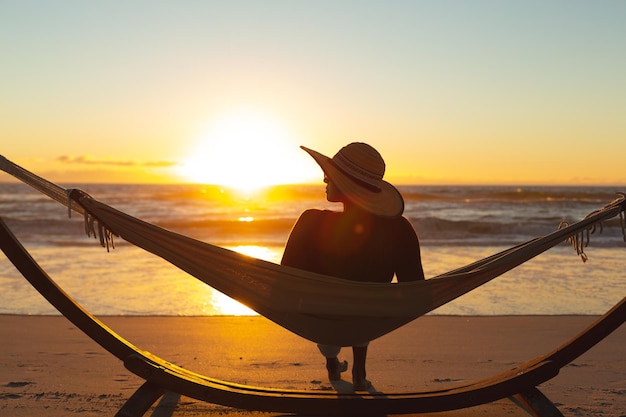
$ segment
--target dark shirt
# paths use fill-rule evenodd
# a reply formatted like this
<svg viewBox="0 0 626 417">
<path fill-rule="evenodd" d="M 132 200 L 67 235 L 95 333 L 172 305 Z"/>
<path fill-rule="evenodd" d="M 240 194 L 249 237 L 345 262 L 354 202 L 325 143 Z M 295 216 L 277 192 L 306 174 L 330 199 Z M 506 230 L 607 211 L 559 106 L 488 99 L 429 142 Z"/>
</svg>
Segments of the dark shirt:
<svg viewBox="0 0 626 417">
<path fill-rule="evenodd" d="M 399 282 L 420 280 L 424 279 L 418 236 L 406 217 L 386 218 L 372 215 L 362 212 L 348 213 L 314 209 L 303 212 L 291 232 L 282 260 L 282 264 L 310 271 L 356 281 L 379 282 L 391 282 L 395 274 Z"/>
</svg>

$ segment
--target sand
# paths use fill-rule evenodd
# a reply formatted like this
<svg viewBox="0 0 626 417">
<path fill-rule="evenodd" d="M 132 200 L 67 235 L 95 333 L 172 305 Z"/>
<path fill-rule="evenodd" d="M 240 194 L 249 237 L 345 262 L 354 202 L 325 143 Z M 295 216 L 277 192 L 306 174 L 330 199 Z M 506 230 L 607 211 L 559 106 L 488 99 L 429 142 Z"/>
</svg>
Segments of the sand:
<svg viewBox="0 0 626 417">
<path fill-rule="evenodd" d="M 368 358 L 368 376 L 377 391 L 414 391 L 439 388 L 496 374 L 549 351 L 576 334 L 596 318 L 589 316 L 526 316 L 494 317 L 426 316 L 371 343 Z M 86 336 L 62 316 L 8 316 L 0 316 L 0 415 L 10 417 L 79 415 L 83 417 L 113 415 L 143 381 L 125 369 L 122 363 Z M 268 387 L 320 390 L 333 388 L 327 380 L 323 360 L 314 345 L 260 317 L 104 317 L 103 321 L 137 346 L 187 368 L 216 378 Z M 626 416 L 626 325 L 622 327 L 561 371 L 559 375 L 540 387 L 541 391 L 554 402 L 565 416 Z M 232 416 L 276 416 L 281 414 L 250 412 L 203 402 L 173 394 L 167 394 L 145 415 L 154 417 L 223 415 Z M 507 399 L 493 403 L 458 411 L 432 414 L 438 416 L 527 416 L 525 412 Z M 341 353 L 351 362 L 350 351 L 345 350 Z"/>
</svg>

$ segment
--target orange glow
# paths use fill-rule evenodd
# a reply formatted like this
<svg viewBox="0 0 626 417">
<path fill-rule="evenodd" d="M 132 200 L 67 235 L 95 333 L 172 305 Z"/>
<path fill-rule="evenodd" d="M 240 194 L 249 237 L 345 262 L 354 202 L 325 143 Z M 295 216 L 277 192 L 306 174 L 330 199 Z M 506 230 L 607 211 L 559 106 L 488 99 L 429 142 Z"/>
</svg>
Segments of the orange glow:
<svg viewBox="0 0 626 417">
<path fill-rule="evenodd" d="M 267 115 L 256 111 L 242 110 L 223 115 L 216 120 L 211 127 L 199 140 L 179 169 L 180 174 L 192 182 L 208 184 L 215 184 L 235 188 L 242 191 L 252 191 L 272 185 L 303 182 L 320 173 L 313 171 L 310 165 L 302 164 L 304 156 L 297 142 L 279 122 Z"/>
</svg>

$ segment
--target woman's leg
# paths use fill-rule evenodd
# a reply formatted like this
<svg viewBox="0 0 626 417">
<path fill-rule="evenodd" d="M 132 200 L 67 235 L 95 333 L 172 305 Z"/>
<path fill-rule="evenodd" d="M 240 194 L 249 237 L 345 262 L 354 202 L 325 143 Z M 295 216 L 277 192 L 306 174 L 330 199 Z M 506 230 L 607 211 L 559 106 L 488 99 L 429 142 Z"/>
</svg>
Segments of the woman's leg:
<svg viewBox="0 0 626 417">
<path fill-rule="evenodd" d="M 371 382 L 366 379 L 366 364 L 367 350 L 368 344 L 363 344 L 365 345 L 353 346 L 353 368 L 352 370 L 354 391 L 365 391 L 371 389 Z"/>
<path fill-rule="evenodd" d="M 335 346 L 324 345 L 318 344 L 318 348 L 322 354 L 326 359 L 326 367 L 328 372 L 328 376 L 330 381 L 337 381 L 341 379 L 341 372 L 347 371 L 348 365 L 347 361 L 339 362 L 338 357 L 341 347 Z"/>
</svg>

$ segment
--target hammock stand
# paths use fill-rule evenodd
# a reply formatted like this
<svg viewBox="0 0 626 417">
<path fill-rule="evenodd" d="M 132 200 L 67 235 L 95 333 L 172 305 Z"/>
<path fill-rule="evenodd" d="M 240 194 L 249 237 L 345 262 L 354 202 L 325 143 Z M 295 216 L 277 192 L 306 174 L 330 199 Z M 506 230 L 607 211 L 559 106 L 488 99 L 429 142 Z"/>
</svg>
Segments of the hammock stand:
<svg viewBox="0 0 626 417">
<path fill-rule="evenodd" d="M 218 404 L 253 410 L 312 414 L 401 414 L 453 410 L 487 403 L 509 397 L 532 415 L 544 417 L 562 416 L 558 409 L 535 387 L 557 375 L 560 369 L 581 355 L 626 321 L 626 298 L 581 333 L 553 351 L 495 376 L 471 383 L 432 391 L 404 393 L 344 393 L 267 389 L 217 380 L 184 369 L 137 348 L 111 330 L 72 299 L 40 268 L 0 218 L 0 244 L 6 255 L 30 283 L 66 317 L 96 342 L 122 361 L 128 370 L 147 380 L 118 412 L 119 416 L 142 416 L 156 400 L 167 391 Z M 598 223 L 619 214 L 624 228 L 623 212 L 626 208 L 624 194 L 620 198 L 582 220 L 545 236 L 530 241 L 425 282 L 419 290 L 426 292 L 427 307 L 415 308 L 420 301 L 399 303 L 393 315 L 383 318 L 374 335 L 368 334 L 368 340 L 386 333 L 498 276 L 564 240 L 571 239 L 583 258 L 585 237 Z M 77 190 L 66 190 L 29 172 L 0 156 L 0 168 L 72 209 L 85 215 L 86 230 L 99 236 L 102 245 L 108 248 L 113 234 L 117 235 L 167 260 L 211 285 L 213 277 L 169 247 L 158 246 L 173 239 L 174 245 L 190 243 L 193 248 L 210 246 L 148 224 L 118 211 Z M 313 286 L 336 284 L 351 291 L 363 289 L 361 296 L 397 288 L 401 291 L 387 294 L 394 299 L 412 289 L 410 284 L 383 284 L 365 285 L 312 274 L 248 258 L 220 248 L 211 247 L 212 256 L 216 261 L 226 259 L 228 273 L 238 274 L 237 264 L 248 274 L 267 269 L 312 282 Z M 355 312 L 337 311 L 335 316 L 310 318 L 310 312 L 320 308 L 317 304 L 302 312 L 289 305 L 283 306 L 289 317 L 296 313 L 301 313 L 295 323 L 252 299 L 252 307 L 263 315 L 306 338 L 324 343 L 327 339 L 306 327 L 316 327 L 316 320 L 354 320 Z M 237 288 L 227 287 L 225 293 L 239 300 Z M 385 312 L 369 311 L 368 322 Z M 348 335 L 344 342 L 350 344 L 357 340 L 354 335 Z M 303 319 L 306 323 L 303 331 L 298 325 Z"/>
<path fill-rule="evenodd" d="M 514 368 L 486 379 L 442 389 L 418 392 L 394 393 L 349 393 L 271 389 L 238 384 L 207 377 L 182 368 L 136 347 L 104 324 L 75 301 L 45 273 L 0 218 L 0 245 L 5 254 L 28 281 L 39 292 L 69 320 L 97 343 L 124 363 L 126 368 L 146 381 L 127 401 L 115 416 L 122 417 L 136 417 L 144 415 L 155 402 L 168 391 L 207 402 L 249 410 L 303 414 L 336 415 L 370 415 L 438 412 L 465 408 L 509 398 L 534 417 L 559 417 L 563 416 L 553 403 L 536 387 L 556 376 L 560 369 L 580 356 L 621 325 L 626 319 L 626 297 L 579 334 L 547 354 L 532 359 Z"/>
</svg>

